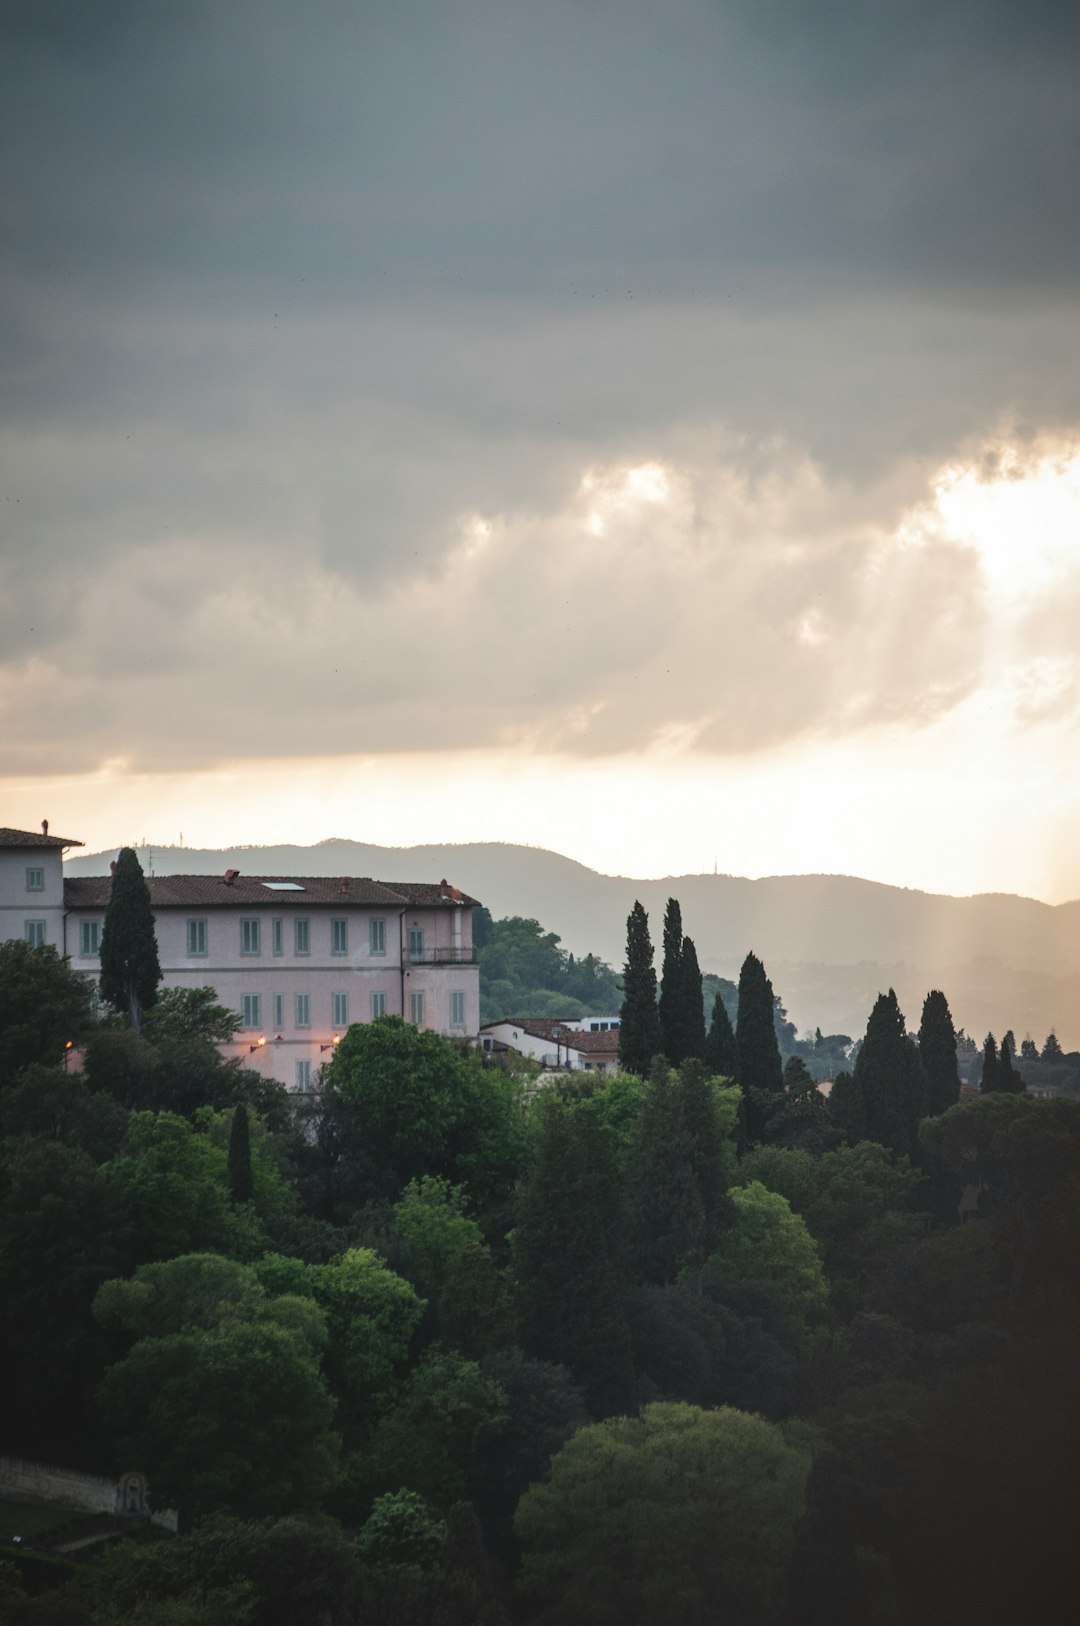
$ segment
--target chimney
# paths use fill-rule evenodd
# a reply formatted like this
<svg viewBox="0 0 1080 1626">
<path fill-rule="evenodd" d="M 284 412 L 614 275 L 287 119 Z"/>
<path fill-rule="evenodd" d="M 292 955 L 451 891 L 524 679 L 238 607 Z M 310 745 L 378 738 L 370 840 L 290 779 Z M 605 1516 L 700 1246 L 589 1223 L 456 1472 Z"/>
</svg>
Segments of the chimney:
<svg viewBox="0 0 1080 1626">
<path fill-rule="evenodd" d="M 240 871 L 234 868 L 226 869 L 223 880 L 226 886 L 232 886 L 240 875 Z"/>
<path fill-rule="evenodd" d="M 110 875 L 115 875 L 116 870 L 117 866 L 117 861 L 113 860 L 114 861 L 110 861 Z"/>
<path fill-rule="evenodd" d="M 350 878 L 344 875 L 341 879 L 340 889 L 343 896 L 349 896 L 350 892 Z"/>
<path fill-rule="evenodd" d="M 42 819 L 41 826 L 43 836 L 48 837 L 49 824 L 47 819 Z"/>
</svg>

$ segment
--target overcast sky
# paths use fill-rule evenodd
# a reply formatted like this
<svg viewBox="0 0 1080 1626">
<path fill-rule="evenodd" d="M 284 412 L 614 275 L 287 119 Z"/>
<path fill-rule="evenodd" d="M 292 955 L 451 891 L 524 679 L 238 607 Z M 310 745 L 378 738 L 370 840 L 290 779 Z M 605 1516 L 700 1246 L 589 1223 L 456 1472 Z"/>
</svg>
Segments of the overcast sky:
<svg viewBox="0 0 1080 1626">
<path fill-rule="evenodd" d="M 936 890 L 1078 895 L 1080 648 L 1079 8 L 1011 0 L 678 0 L 476 2 L 7 0 L 0 106 L 5 172 L 0 469 L 0 699 L 4 824 L 39 821 L 102 846 L 144 833 L 156 841 L 523 838 L 623 872 L 844 870 Z"/>
</svg>

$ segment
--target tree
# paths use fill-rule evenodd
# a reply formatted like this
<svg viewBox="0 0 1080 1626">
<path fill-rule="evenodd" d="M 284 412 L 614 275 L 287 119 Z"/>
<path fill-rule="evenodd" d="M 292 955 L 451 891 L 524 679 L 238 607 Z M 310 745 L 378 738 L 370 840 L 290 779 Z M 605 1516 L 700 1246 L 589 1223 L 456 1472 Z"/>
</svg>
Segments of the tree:
<svg viewBox="0 0 1080 1626">
<path fill-rule="evenodd" d="M 982 1093 L 987 1094 L 1000 1089 L 999 1074 L 999 1062 L 996 1042 L 992 1033 L 988 1033 L 984 1042 L 982 1068 L 980 1086 Z"/>
<path fill-rule="evenodd" d="M 0 943 L 0 1087 L 12 1085 L 22 1070 L 34 1064 L 51 1066 L 63 1061 L 68 1046 L 77 1044 L 91 1024 L 91 984 L 49 945 L 33 948 L 20 938 Z"/>
<path fill-rule="evenodd" d="M 684 1058 L 685 1026 L 682 967 L 683 936 L 680 904 L 675 898 L 669 898 L 666 907 L 663 931 L 663 956 L 658 1007 L 661 1050 L 669 1061 L 677 1065 Z"/>
<path fill-rule="evenodd" d="M 672 1620 L 750 1622 L 771 1626 L 781 1619 L 784 1601 L 784 1571 L 803 1497 L 808 1458 L 785 1443 L 777 1426 L 727 1407 L 708 1412 L 686 1404 L 660 1403 L 647 1406 L 639 1417 L 615 1417 L 579 1431 L 554 1458 L 549 1481 L 532 1486 L 521 1500 L 515 1522 L 523 1553 L 521 1584 L 546 1619 L 603 1626 L 668 1626 Z"/>
<path fill-rule="evenodd" d="M 678 1083 L 684 1126 L 689 1137 L 691 1164 L 702 1209 L 702 1247 L 707 1254 L 714 1247 L 721 1232 L 733 1215 L 727 1192 L 733 1182 L 736 1157 L 733 1137 L 738 1123 L 740 1098 L 737 1088 L 723 1086 L 709 1076 L 703 1063 L 691 1057 L 679 1068 Z"/>
<path fill-rule="evenodd" d="M 1022 1060 L 1031 1061 L 1038 1061 L 1040 1058 L 1038 1048 L 1030 1034 L 1026 1036 L 1021 1045 L 1020 1056 Z"/>
<path fill-rule="evenodd" d="M 1055 1032 L 1051 1030 L 1046 1039 L 1039 1059 L 1044 1062 L 1055 1063 L 1061 1063 L 1064 1059 L 1062 1048 Z"/>
<path fill-rule="evenodd" d="M 854 1067 L 854 1083 L 860 1087 L 865 1111 L 866 1137 L 887 1147 L 897 1155 L 910 1155 L 915 1148 L 916 1127 L 923 1113 L 926 1091 L 925 1073 L 915 1043 L 906 1033 L 905 1021 L 893 989 L 879 996 L 871 1012 L 866 1035 Z"/>
<path fill-rule="evenodd" d="M 704 1056 L 706 1040 L 702 979 L 694 943 L 687 935 L 683 940 L 680 973 L 681 1001 L 682 1012 L 681 1027 L 682 1054 L 680 1062 L 689 1058 L 701 1060 Z"/>
<path fill-rule="evenodd" d="M 947 1110 L 959 1100 L 960 1083 L 958 1070 L 956 1033 L 945 994 L 933 989 L 925 998 L 918 1036 L 919 1051 L 927 1079 L 925 1110 L 928 1115 L 935 1116 Z"/>
<path fill-rule="evenodd" d="M 246 1203 L 252 1198 L 253 1189 L 250 1135 L 247 1108 L 242 1102 L 233 1110 L 228 1150 L 227 1169 L 229 1195 L 235 1203 Z"/>
<path fill-rule="evenodd" d="M 699 1267 L 703 1257 L 704 1208 L 693 1164 L 693 1147 L 685 1117 L 683 1096 L 678 1075 L 659 1057 L 651 1074 L 639 1122 L 631 1179 L 631 1234 L 633 1258 L 637 1274 L 645 1281 L 660 1283 L 673 1281 L 687 1262 Z"/>
<path fill-rule="evenodd" d="M 707 1066 L 712 1075 L 733 1079 L 737 1076 L 737 1052 L 735 1034 L 722 996 L 718 991 L 714 998 L 704 1057 Z"/>
<path fill-rule="evenodd" d="M 645 1078 L 649 1074 L 654 1057 L 662 1049 L 657 1004 L 657 987 L 647 913 L 636 900 L 627 922 L 627 947 L 623 983 L 624 992 L 619 1033 L 619 1064 L 627 1071 Z"/>
<path fill-rule="evenodd" d="M 762 963 L 752 951 L 746 957 L 740 970 L 736 1032 L 738 1065 L 737 1076 L 746 1104 L 747 1132 L 752 1143 L 760 1140 L 767 1103 L 761 1097 L 779 1096 L 783 1089 L 782 1067 L 774 1020 L 774 994 Z"/>
<path fill-rule="evenodd" d="M 716 1277 L 732 1276 L 739 1279 L 772 1281 L 779 1287 L 795 1314 L 803 1321 L 822 1312 L 827 1300 L 827 1286 L 822 1268 L 820 1252 L 803 1219 L 793 1211 L 786 1198 L 765 1188 L 759 1181 L 733 1189 L 731 1195 L 735 1210 L 735 1223 L 725 1231 L 706 1265 L 707 1274 Z"/>
<path fill-rule="evenodd" d="M 860 1082 L 850 1073 L 845 1070 L 837 1074 L 827 1101 L 827 1111 L 830 1120 L 846 1138 L 848 1144 L 853 1145 L 867 1138 L 867 1126 L 866 1107 Z"/>
<path fill-rule="evenodd" d="M 126 847 L 120 851 L 113 876 L 110 899 L 106 909 L 100 949 L 100 995 L 120 1013 L 127 1013 L 136 1032 L 141 1028 L 143 1010 L 156 1003 L 158 984 L 162 981 L 149 889 L 134 849 Z"/>
<path fill-rule="evenodd" d="M 495 1265 L 479 1224 L 465 1213 L 465 1192 L 439 1177 L 430 1176 L 410 1183 L 395 1208 L 395 1229 L 402 1246 L 402 1268 L 429 1303 L 433 1335 L 467 1355 L 477 1356 L 504 1341 L 509 1328 L 506 1284 Z"/>
<path fill-rule="evenodd" d="M 1009 1034 L 1002 1042 L 998 1060 L 997 1087 L 1002 1092 L 1013 1094 L 1022 1093 L 1026 1088 L 1024 1080 L 1015 1067 L 1013 1061 L 1014 1051 L 1008 1043 Z"/>
<path fill-rule="evenodd" d="M 465 1185 L 477 1206 L 504 1198 L 516 1177 L 524 1153 L 525 1136 L 519 1083 L 498 1069 L 486 1068 L 478 1054 L 464 1054 L 450 1041 L 433 1032 L 421 1030 L 393 1015 L 348 1028 L 328 1072 L 320 1107 L 332 1130 L 336 1152 L 336 1208 L 343 1218 L 369 1200 L 396 1201 L 410 1180 L 434 1174 Z"/>
<path fill-rule="evenodd" d="M 633 1404 L 634 1386 L 630 1346 L 621 1299 L 626 1277 L 622 1223 L 622 1197 L 610 1130 L 594 1097 L 572 1102 L 549 1094 L 539 1103 L 536 1153 L 520 1193 L 518 1221 L 511 1238 L 514 1272 L 517 1280 L 525 1350 L 535 1357 L 568 1366 L 600 1415 Z"/>
</svg>

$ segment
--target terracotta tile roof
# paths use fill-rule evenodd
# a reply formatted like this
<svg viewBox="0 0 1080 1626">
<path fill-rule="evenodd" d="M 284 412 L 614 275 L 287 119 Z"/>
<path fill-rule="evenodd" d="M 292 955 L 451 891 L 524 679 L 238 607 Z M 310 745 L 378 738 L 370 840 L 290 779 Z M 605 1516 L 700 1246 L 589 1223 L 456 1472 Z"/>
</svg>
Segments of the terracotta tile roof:
<svg viewBox="0 0 1080 1626">
<path fill-rule="evenodd" d="M 4 827 L 0 829 L 0 848 L 54 848 L 81 847 L 83 843 L 75 840 L 46 834 L 42 832 L 27 832 Z"/>
<path fill-rule="evenodd" d="M 476 901 L 460 893 L 451 898 L 437 885 L 393 885 L 362 877 L 340 877 L 257 876 L 240 874 L 227 884 L 223 876 L 176 875 L 147 878 L 152 908 L 271 908 L 382 907 L 392 910 L 414 907 L 472 907 Z M 64 884 L 65 905 L 70 908 L 104 908 L 110 899 L 112 876 L 66 877 Z M 271 883 L 288 882 L 303 890 L 276 890 Z"/>
<path fill-rule="evenodd" d="M 556 1019 L 514 1016 L 502 1019 L 499 1023 L 485 1024 L 480 1031 L 487 1031 L 497 1026 L 509 1025 L 518 1028 L 533 1037 L 543 1039 L 554 1044 L 557 1038 L 559 1043 L 584 1053 L 616 1054 L 618 1050 L 619 1036 L 617 1029 L 606 1032 L 582 1032 L 568 1028 L 563 1022 Z"/>
</svg>

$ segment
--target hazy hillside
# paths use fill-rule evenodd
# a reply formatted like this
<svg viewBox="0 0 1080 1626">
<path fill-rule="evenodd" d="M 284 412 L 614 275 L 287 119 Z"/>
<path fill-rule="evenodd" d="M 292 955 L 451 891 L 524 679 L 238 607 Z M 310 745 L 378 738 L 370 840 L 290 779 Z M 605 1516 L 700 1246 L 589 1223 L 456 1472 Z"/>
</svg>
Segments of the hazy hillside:
<svg viewBox="0 0 1080 1626">
<path fill-rule="evenodd" d="M 1029 1029 L 1039 1041 L 1053 1025 L 1066 1049 L 1080 1045 L 1080 901 L 1054 906 L 1002 893 L 960 899 L 908 890 L 843 876 L 788 876 L 753 880 L 723 875 L 691 875 L 650 881 L 604 876 L 556 853 L 520 846 L 486 843 L 389 848 L 333 839 L 312 846 L 243 847 L 217 851 L 153 847 L 142 855 L 157 873 L 215 873 L 231 866 L 247 872 L 369 875 L 383 879 L 448 879 L 485 903 L 493 913 L 535 916 L 576 953 L 592 950 L 618 965 L 623 961 L 625 918 L 636 897 L 647 906 L 657 940 L 665 901 L 670 894 L 680 898 L 686 930 L 695 938 L 702 967 L 732 977 L 750 947 L 761 955 L 795 1022 L 860 1034 L 876 992 L 892 984 L 911 1022 L 917 1022 L 922 999 L 932 985 L 945 989 L 957 1020 L 978 1038 L 1011 1026 L 1020 1039 Z M 114 852 L 73 857 L 66 867 L 71 875 L 102 873 Z"/>
</svg>

